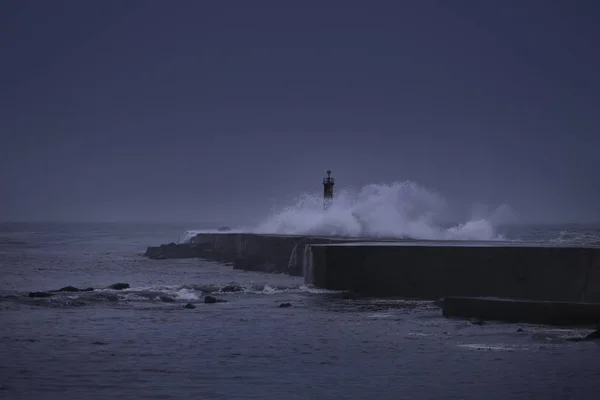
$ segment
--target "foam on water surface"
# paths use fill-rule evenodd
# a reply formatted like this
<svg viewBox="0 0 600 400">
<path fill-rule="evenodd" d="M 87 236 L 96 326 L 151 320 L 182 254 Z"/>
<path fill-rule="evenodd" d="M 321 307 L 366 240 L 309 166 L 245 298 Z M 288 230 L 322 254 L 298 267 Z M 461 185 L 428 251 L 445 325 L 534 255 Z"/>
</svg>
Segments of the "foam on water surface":
<svg viewBox="0 0 600 400">
<path fill-rule="evenodd" d="M 440 239 L 482 239 L 493 240 L 502 238 L 495 232 L 494 223 L 507 218 L 510 208 L 503 206 L 485 215 L 479 213 L 468 220 L 450 227 L 444 227 L 441 221 L 448 216 L 449 207 L 444 199 L 435 192 L 410 181 L 387 184 L 370 184 L 355 193 L 344 189 L 336 195 L 332 205 L 324 211 L 322 195 L 314 194 L 303 194 L 295 204 L 269 216 L 249 232 L 271 234 L 321 235 L 330 236 L 403 238 Z"/>
</svg>

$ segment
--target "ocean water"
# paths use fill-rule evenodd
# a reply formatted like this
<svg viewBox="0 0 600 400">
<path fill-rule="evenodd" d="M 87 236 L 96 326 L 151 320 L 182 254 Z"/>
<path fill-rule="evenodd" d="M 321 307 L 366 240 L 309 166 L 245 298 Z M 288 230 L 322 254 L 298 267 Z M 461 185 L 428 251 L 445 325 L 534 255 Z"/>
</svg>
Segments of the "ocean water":
<svg viewBox="0 0 600 400">
<path fill-rule="evenodd" d="M 390 300 L 350 300 L 335 293 L 304 286 L 302 278 L 237 271 L 229 267 L 196 259 L 152 261 L 140 256 L 147 246 L 174 241 L 196 226 L 137 224 L 1 224 L 0 235 L 0 399 L 340 399 L 510 399 L 597 399 L 600 392 L 600 344 L 593 342 L 569 342 L 564 339 L 589 333 L 586 329 L 559 329 L 542 326 L 489 323 L 481 325 L 465 320 L 443 319 L 439 308 L 429 302 Z M 572 226 L 513 226 L 497 230 L 510 240 L 521 240 L 598 242 L 600 227 Z M 79 293 L 61 293 L 49 298 L 28 298 L 28 292 L 54 290 L 69 285 L 97 290 Z M 132 288 L 120 291 L 102 289 L 115 282 L 128 282 Z M 220 289 L 232 283 L 243 287 L 243 292 L 221 294 Z M 204 305 L 203 296 L 210 293 L 227 302 Z M 194 309 L 183 308 L 186 303 L 196 304 Z M 291 303 L 291 308 L 279 308 L 282 303 Z"/>
</svg>

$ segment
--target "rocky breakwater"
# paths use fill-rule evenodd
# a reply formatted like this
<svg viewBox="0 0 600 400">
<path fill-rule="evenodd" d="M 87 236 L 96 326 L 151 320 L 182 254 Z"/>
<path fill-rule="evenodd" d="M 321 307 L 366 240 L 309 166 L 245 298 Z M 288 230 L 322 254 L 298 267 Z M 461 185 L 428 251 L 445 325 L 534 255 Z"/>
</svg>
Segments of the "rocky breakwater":
<svg viewBox="0 0 600 400">
<path fill-rule="evenodd" d="M 159 246 L 149 246 L 144 254 L 148 258 L 155 260 L 194 258 L 214 259 L 220 261 L 233 261 L 232 258 L 221 252 L 216 252 L 213 246 L 208 243 L 180 243 L 178 244 L 173 242 L 168 244 L 163 244 Z"/>
<path fill-rule="evenodd" d="M 185 243 L 172 243 L 148 247 L 144 255 L 152 260 L 160 260 L 190 258 L 198 258 L 232 265 L 235 269 L 255 271 L 270 273 L 287 273 L 293 275 L 301 275 L 302 269 L 302 261 L 292 256 L 296 245 L 303 238 L 296 238 L 261 235 L 225 233 L 200 233 Z"/>
<path fill-rule="evenodd" d="M 150 247 L 145 251 L 145 256 L 151 259 L 158 260 L 186 258 L 198 258 L 232 264 L 235 269 L 273 273 L 283 273 L 302 277 L 307 253 L 305 251 L 306 247 L 315 244 L 322 244 L 355 241 L 355 238 L 330 237 L 296 236 L 292 235 L 269 235 L 242 233 L 218 232 L 220 233 L 201 233 L 192 238 L 189 242 L 180 244 L 172 243 Z"/>
</svg>

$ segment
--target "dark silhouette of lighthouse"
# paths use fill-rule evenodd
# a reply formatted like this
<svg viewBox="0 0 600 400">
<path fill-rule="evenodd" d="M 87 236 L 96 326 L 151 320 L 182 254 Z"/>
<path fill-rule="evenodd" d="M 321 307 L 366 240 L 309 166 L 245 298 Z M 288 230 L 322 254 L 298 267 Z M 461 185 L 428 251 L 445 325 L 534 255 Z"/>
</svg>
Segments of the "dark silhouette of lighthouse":
<svg viewBox="0 0 600 400">
<path fill-rule="evenodd" d="M 335 182 L 334 178 L 331 177 L 331 170 L 326 170 L 327 175 L 323 180 L 324 193 L 323 198 L 324 196 L 324 209 L 327 210 L 333 201 L 333 190 Z"/>
</svg>

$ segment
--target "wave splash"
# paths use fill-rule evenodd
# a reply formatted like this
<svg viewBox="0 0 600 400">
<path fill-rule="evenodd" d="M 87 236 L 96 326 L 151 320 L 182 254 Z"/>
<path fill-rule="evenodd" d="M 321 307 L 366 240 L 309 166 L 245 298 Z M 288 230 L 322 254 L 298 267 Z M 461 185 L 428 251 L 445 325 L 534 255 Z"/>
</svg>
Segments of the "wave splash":
<svg viewBox="0 0 600 400">
<path fill-rule="evenodd" d="M 101 303 L 114 304 L 134 304 L 138 303 L 145 304 L 172 304 L 179 305 L 187 303 L 203 303 L 205 295 L 224 297 L 228 296 L 298 294 L 311 295 L 339 293 L 335 291 L 317 288 L 312 285 L 299 284 L 277 285 L 261 282 L 254 282 L 243 284 L 238 284 L 234 282 L 220 284 L 208 283 L 177 285 L 153 285 L 138 287 L 133 287 L 120 290 L 105 288 L 74 292 L 61 291 L 42 292 L 49 294 L 46 296 L 33 298 L 22 292 L 0 293 L 0 311 L 12 304 L 23 304 L 53 307 L 79 307 L 91 304 Z"/>
<path fill-rule="evenodd" d="M 394 238 L 460 240 L 499 240 L 505 239 L 496 233 L 494 225 L 507 217 L 511 209 L 504 205 L 491 212 L 484 212 L 481 206 L 473 213 L 473 217 L 465 222 L 446 227 L 440 222 L 449 217 L 447 202 L 437 193 L 410 181 L 387 184 L 372 184 L 365 186 L 356 193 L 346 190 L 340 191 L 334 198 L 333 203 L 328 210 L 323 210 L 323 195 L 313 194 L 302 195 L 295 204 L 271 215 L 250 231 L 254 233 L 271 234 L 323 235 L 332 236 Z"/>
</svg>

